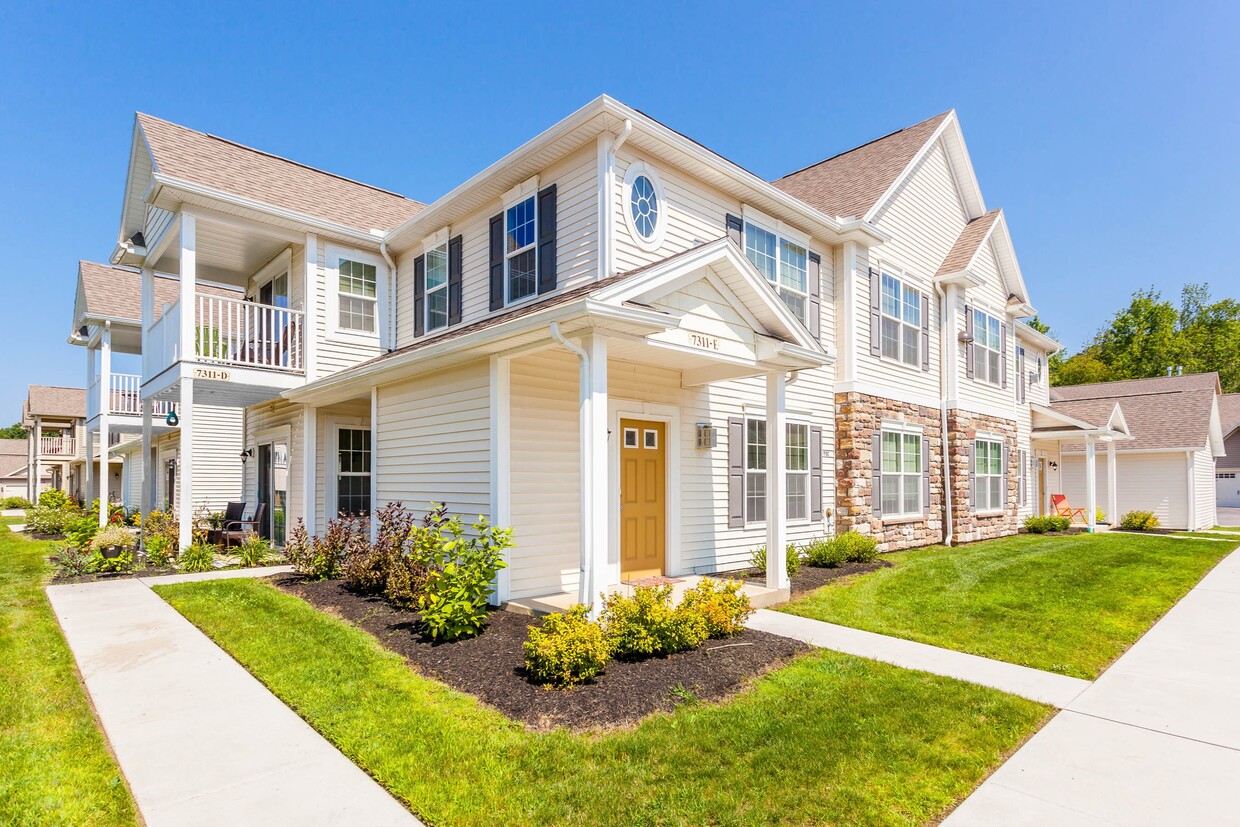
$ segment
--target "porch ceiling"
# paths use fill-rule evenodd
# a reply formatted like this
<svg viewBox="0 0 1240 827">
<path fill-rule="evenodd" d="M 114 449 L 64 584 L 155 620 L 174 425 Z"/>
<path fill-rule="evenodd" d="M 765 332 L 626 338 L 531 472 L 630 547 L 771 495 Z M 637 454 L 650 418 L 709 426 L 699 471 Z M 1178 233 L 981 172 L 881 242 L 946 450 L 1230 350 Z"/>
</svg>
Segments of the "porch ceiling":
<svg viewBox="0 0 1240 827">
<path fill-rule="evenodd" d="M 292 244 L 291 239 L 272 234 L 270 230 L 258 227 L 250 228 L 228 219 L 198 215 L 196 223 L 196 251 L 195 264 L 197 280 L 220 283 L 244 288 L 250 277 Z M 180 274 L 180 221 L 169 232 L 170 240 L 153 267 L 160 272 Z"/>
</svg>

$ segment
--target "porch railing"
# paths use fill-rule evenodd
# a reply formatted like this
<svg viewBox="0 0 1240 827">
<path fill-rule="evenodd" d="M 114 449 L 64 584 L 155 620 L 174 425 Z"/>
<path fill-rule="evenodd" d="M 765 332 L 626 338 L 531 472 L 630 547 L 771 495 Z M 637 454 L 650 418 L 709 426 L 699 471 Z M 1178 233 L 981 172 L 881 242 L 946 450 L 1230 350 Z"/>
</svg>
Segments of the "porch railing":
<svg viewBox="0 0 1240 827">
<path fill-rule="evenodd" d="M 194 296 L 193 317 L 193 359 L 228 366 L 259 368 L 287 373 L 304 374 L 304 343 L 305 327 L 304 312 L 236 299 L 199 293 Z M 179 302 L 166 307 L 164 314 L 149 330 L 144 355 L 144 374 L 153 377 L 182 359 L 180 337 L 183 313 Z"/>
<path fill-rule="evenodd" d="M 142 416 L 142 403 L 140 391 L 142 377 L 135 374 L 118 374 L 111 374 L 107 398 L 109 415 L 130 416 Z M 100 413 L 100 379 L 97 379 L 88 391 L 88 419 L 92 419 Z M 155 400 L 152 405 L 153 415 L 157 418 L 165 418 L 169 411 L 177 408 L 176 403 L 165 400 Z"/>
<path fill-rule="evenodd" d="M 50 437 L 44 436 L 40 438 L 40 453 L 44 455 L 61 456 L 76 456 L 76 438 L 64 436 L 58 437 Z"/>
</svg>

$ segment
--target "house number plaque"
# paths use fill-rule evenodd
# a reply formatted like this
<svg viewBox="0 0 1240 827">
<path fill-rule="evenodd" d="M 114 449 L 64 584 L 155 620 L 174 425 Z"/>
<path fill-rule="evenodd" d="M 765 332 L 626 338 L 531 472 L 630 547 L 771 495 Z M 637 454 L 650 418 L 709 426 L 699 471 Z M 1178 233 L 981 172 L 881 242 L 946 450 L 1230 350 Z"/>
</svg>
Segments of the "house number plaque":
<svg viewBox="0 0 1240 827">
<path fill-rule="evenodd" d="M 231 381 L 231 373 L 227 370 L 215 368 L 193 368 L 193 378 L 197 379 L 221 381 Z"/>
<path fill-rule="evenodd" d="M 718 351 L 720 348 L 719 341 L 716 337 L 708 336 L 696 333 L 689 333 L 690 343 L 700 348 Z"/>
</svg>

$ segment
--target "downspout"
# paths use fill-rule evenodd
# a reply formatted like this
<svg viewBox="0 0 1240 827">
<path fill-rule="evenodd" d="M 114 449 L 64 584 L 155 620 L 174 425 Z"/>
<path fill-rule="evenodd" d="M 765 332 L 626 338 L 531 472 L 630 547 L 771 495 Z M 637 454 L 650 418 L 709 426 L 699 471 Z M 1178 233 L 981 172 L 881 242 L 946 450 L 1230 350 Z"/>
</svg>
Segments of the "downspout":
<svg viewBox="0 0 1240 827">
<path fill-rule="evenodd" d="M 936 281 L 935 288 L 940 304 L 941 351 L 940 356 L 940 413 L 943 491 L 945 511 L 944 544 L 951 548 L 953 540 L 953 515 L 951 482 L 952 476 L 949 461 L 948 445 L 947 374 L 950 355 L 953 350 L 948 336 L 949 328 L 949 310 L 945 291 L 942 285 Z"/>
<path fill-rule="evenodd" d="M 605 190 L 603 194 L 605 201 L 605 229 L 606 237 L 603 241 L 601 253 L 605 256 L 602 271 L 609 277 L 615 275 L 614 266 L 615 208 L 614 202 L 615 172 L 615 160 L 617 152 L 627 140 L 633 128 L 631 119 L 626 119 L 619 134 L 611 143 L 605 158 Z"/>
<path fill-rule="evenodd" d="M 386 235 L 380 241 L 380 252 L 388 266 L 389 272 L 389 287 L 387 309 L 388 320 L 387 324 L 388 328 L 387 349 L 389 353 L 395 349 L 396 319 L 396 265 L 388 251 Z"/>
<path fill-rule="evenodd" d="M 579 360 L 580 370 L 580 393 L 582 406 L 589 404 L 588 399 L 590 395 L 588 385 L 591 372 L 590 356 L 582 347 L 564 337 L 557 322 L 550 322 L 549 333 L 553 340 L 576 355 Z M 593 593 L 593 585 L 587 578 L 590 550 L 584 539 L 592 535 L 587 524 L 580 527 L 583 540 L 580 544 L 579 577 L 579 602 L 587 606 L 591 605 L 591 597 Z M 583 483 L 590 478 L 589 462 L 591 458 L 587 456 L 583 444 L 581 456 L 581 476 Z M 581 496 L 586 496 L 583 489 Z"/>
</svg>

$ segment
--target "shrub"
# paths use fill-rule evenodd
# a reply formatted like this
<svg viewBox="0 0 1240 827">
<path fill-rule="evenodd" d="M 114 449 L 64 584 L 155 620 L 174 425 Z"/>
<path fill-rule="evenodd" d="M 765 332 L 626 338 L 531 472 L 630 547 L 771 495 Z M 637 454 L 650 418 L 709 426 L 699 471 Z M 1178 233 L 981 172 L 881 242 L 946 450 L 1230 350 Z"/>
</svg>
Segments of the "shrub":
<svg viewBox="0 0 1240 827">
<path fill-rule="evenodd" d="M 1143 531 L 1155 529 L 1160 526 L 1160 521 L 1152 512 L 1146 511 L 1131 511 L 1124 515 L 1121 520 L 1121 528 L 1128 530 Z"/>
<path fill-rule="evenodd" d="M 63 521 L 63 532 L 70 545 L 80 549 L 87 549 L 95 535 L 100 531 L 97 513 L 67 512 L 66 516 Z"/>
<path fill-rule="evenodd" d="M 360 594 L 375 594 L 384 592 L 393 564 L 393 558 L 405 552 L 414 517 L 397 502 L 392 502 L 373 515 L 377 522 L 376 541 L 373 545 L 367 542 L 357 543 L 348 550 L 341 565 L 341 577 L 349 589 Z"/>
<path fill-rule="evenodd" d="M 150 538 L 157 536 L 164 538 L 170 549 L 177 549 L 180 541 L 179 528 L 179 521 L 169 512 L 157 509 L 149 512 L 142 521 L 142 535 L 144 540 L 149 542 Z"/>
<path fill-rule="evenodd" d="M 30 501 L 23 497 L 17 496 L 12 496 L 0 501 L 0 508 L 5 509 L 27 509 L 32 507 Z"/>
<path fill-rule="evenodd" d="M 119 525 L 110 525 L 98 530 L 91 545 L 96 549 L 119 548 L 128 551 L 133 549 L 136 544 L 136 538 L 129 530 Z"/>
<path fill-rule="evenodd" d="M 341 565 L 346 555 L 360 543 L 366 543 L 367 525 L 365 518 L 342 516 L 328 521 L 323 538 L 309 535 L 300 519 L 286 540 L 285 555 L 294 570 L 312 580 L 323 580 L 339 577 Z"/>
<path fill-rule="evenodd" d="M 214 566 L 217 548 L 211 544 L 195 542 L 180 554 L 178 560 L 178 566 L 182 572 L 206 572 L 214 570 Z"/>
<path fill-rule="evenodd" d="M 93 571 L 93 555 L 85 549 L 70 546 L 66 546 L 59 553 L 48 558 L 49 563 L 54 567 L 56 576 L 61 577 L 79 576 Z"/>
<path fill-rule="evenodd" d="M 678 612 L 698 613 L 708 638 L 715 639 L 733 636 L 743 630 L 745 621 L 753 611 L 748 596 L 741 591 L 742 583 L 735 580 L 717 581 L 704 577 L 695 587 L 687 591 L 679 604 Z"/>
<path fill-rule="evenodd" d="M 878 544 L 872 537 L 853 531 L 849 531 L 835 537 L 833 542 L 842 549 L 847 562 L 868 563 L 878 558 Z"/>
<path fill-rule="evenodd" d="M 115 573 L 131 571 L 134 567 L 134 557 L 132 551 L 124 550 L 114 557 L 104 557 L 100 550 L 96 550 L 91 555 L 90 567 L 93 571 Z"/>
<path fill-rule="evenodd" d="M 77 511 L 63 508 L 44 506 L 40 505 L 27 511 L 26 525 L 29 530 L 37 533 L 49 535 L 62 535 L 71 519 L 77 516 Z"/>
<path fill-rule="evenodd" d="M 149 565 L 158 568 L 166 568 L 172 563 L 172 551 L 174 547 L 163 535 L 155 535 L 144 540 L 143 550 Z"/>
<path fill-rule="evenodd" d="M 1053 515 L 1042 515 L 1027 517 L 1023 525 L 1029 533 L 1040 534 L 1067 531 L 1070 526 L 1070 521 L 1068 517 Z"/>
<path fill-rule="evenodd" d="M 414 517 L 400 507 L 400 503 L 395 503 L 380 512 L 377 517 L 380 521 L 376 545 L 386 550 L 388 568 L 383 589 L 385 597 L 392 605 L 404 609 L 416 609 L 419 595 L 424 587 L 431 564 L 431 555 L 427 553 L 415 553 L 415 540 L 425 540 L 423 532 L 415 532 Z M 420 525 L 424 530 L 446 522 L 446 505 L 440 504 L 421 518 Z M 393 505 L 396 510 L 390 512 Z"/>
<path fill-rule="evenodd" d="M 802 556 L 795 544 L 789 543 L 786 547 L 786 570 L 789 577 L 795 576 L 799 570 L 802 562 Z M 767 561 L 766 544 L 756 547 L 751 556 L 751 566 L 765 575 L 767 568 Z"/>
<path fill-rule="evenodd" d="M 682 611 L 673 608 L 670 602 L 672 587 L 668 586 L 636 587 L 631 598 L 615 593 L 605 598 L 601 619 L 610 651 L 615 658 L 632 660 L 652 656 L 662 656 L 690 649 L 704 641 L 709 633 L 701 613 L 690 610 Z"/>
<path fill-rule="evenodd" d="M 272 558 L 273 554 L 270 541 L 254 533 L 247 533 L 235 552 L 241 567 L 255 567 L 264 565 Z"/>
<path fill-rule="evenodd" d="M 578 604 L 563 613 L 555 613 L 546 617 L 540 627 L 530 627 L 527 640 L 523 645 L 525 668 L 530 678 L 536 682 L 562 687 L 568 687 L 591 681 L 603 671 L 609 658 L 609 648 L 602 628 L 588 619 L 586 606 Z"/>
<path fill-rule="evenodd" d="M 816 567 L 837 567 L 847 561 L 847 552 L 843 545 L 831 538 L 821 537 L 810 542 L 806 547 L 806 555 L 809 565 Z"/>
<path fill-rule="evenodd" d="M 63 509 L 71 504 L 70 500 L 67 494 L 59 489 L 50 488 L 40 493 L 38 500 L 38 506 L 46 508 Z"/>
<path fill-rule="evenodd" d="M 467 538 L 459 518 L 431 520 L 432 525 L 415 527 L 412 532 L 413 555 L 427 565 L 426 578 L 417 599 L 418 612 L 431 639 L 451 641 L 481 633 L 485 623 L 486 608 L 496 573 L 506 566 L 502 553 L 513 545 L 511 529 L 492 527 L 482 516 L 472 525 L 473 535 Z"/>
</svg>

